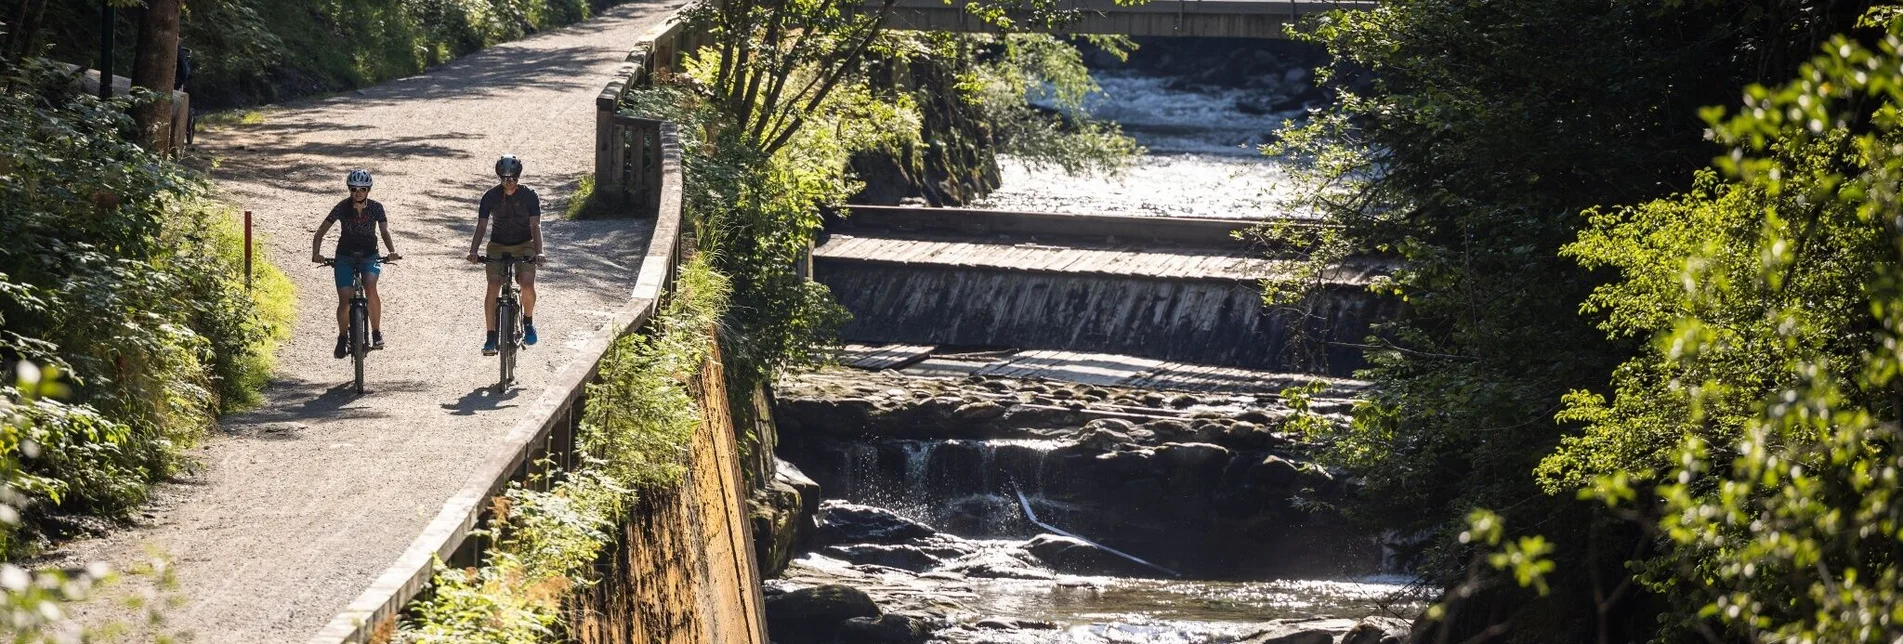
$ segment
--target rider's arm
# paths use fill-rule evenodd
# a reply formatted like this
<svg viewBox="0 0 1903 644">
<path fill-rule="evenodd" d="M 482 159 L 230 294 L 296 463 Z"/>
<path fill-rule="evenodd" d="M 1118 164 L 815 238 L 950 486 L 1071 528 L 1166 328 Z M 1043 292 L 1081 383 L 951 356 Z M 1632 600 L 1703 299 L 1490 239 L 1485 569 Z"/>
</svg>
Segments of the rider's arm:
<svg viewBox="0 0 1903 644">
<path fill-rule="evenodd" d="M 490 220 L 490 211 L 492 207 L 490 200 L 490 193 L 485 193 L 479 201 L 478 208 L 478 220 L 467 258 L 471 262 L 477 262 L 483 237 Z"/>
<path fill-rule="evenodd" d="M 387 251 L 388 258 L 400 258 L 400 254 L 395 249 L 393 240 L 388 230 L 387 220 L 378 220 L 378 226 Z"/>
<path fill-rule="evenodd" d="M 543 240 L 541 230 L 541 208 L 538 195 L 530 190 L 528 204 L 531 213 L 530 221 L 532 248 L 534 255 L 539 258 L 543 255 Z"/>
<path fill-rule="evenodd" d="M 478 221 L 468 254 L 470 261 L 476 261 L 483 237 L 489 222 L 488 217 L 481 217 Z"/>
<path fill-rule="evenodd" d="M 333 218 L 326 216 L 326 217 L 314 235 L 312 245 L 312 262 L 322 263 L 321 246 L 327 232 L 334 222 Z"/>
<path fill-rule="evenodd" d="M 537 216 L 530 218 L 531 237 L 533 253 L 538 258 L 542 256 L 543 252 L 543 240 L 541 230 L 541 217 Z"/>
</svg>

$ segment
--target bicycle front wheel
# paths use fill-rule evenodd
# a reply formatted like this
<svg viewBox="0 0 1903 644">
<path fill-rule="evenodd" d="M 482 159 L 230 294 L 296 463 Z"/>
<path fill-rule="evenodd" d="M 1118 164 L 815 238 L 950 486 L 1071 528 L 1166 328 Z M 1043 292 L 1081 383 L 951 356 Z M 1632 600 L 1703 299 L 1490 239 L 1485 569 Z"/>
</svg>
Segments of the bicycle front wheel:
<svg viewBox="0 0 1903 644">
<path fill-rule="evenodd" d="M 515 339 L 517 319 L 514 302 L 504 300 L 497 308 L 498 322 L 497 327 L 500 356 L 500 387 L 505 387 L 513 381 L 516 344 Z"/>
<path fill-rule="evenodd" d="M 365 365 L 368 349 L 367 310 L 362 306 L 352 306 L 350 313 L 350 329 L 349 333 L 350 351 L 354 365 L 354 379 L 355 391 L 359 394 L 364 393 L 365 379 Z"/>
</svg>

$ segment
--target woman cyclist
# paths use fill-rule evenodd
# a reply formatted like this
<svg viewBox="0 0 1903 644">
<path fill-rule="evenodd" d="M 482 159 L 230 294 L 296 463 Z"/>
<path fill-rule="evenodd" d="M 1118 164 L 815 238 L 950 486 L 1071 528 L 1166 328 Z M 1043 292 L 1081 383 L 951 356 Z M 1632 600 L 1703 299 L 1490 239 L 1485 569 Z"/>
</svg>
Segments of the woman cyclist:
<svg viewBox="0 0 1903 644">
<path fill-rule="evenodd" d="M 322 264 L 321 245 L 333 223 L 341 223 L 340 237 L 335 251 L 334 280 L 339 298 L 336 314 L 339 332 L 334 358 L 342 359 L 349 355 L 348 336 L 348 315 L 349 301 L 354 294 L 353 277 L 362 271 L 371 328 L 371 349 L 384 349 L 384 341 L 380 331 L 380 299 L 377 285 L 381 261 L 376 240 L 379 233 L 388 252 L 387 260 L 400 259 L 388 230 L 384 208 L 381 203 L 368 198 L 372 183 L 371 173 L 361 168 L 349 171 L 345 181 L 350 195 L 333 207 L 314 235 L 312 261 Z M 361 260 L 352 261 L 352 253 L 361 253 Z"/>
</svg>

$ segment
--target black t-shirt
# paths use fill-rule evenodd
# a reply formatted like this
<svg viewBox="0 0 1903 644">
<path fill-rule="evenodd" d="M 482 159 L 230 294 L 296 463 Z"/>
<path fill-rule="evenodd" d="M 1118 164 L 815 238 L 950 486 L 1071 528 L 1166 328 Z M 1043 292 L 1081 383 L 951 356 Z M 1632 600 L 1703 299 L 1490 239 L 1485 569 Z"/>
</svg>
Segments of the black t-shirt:
<svg viewBox="0 0 1903 644">
<path fill-rule="evenodd" d="M 525 186 L 519 186 L 513 195 L 505 195 L 502 186 L 498 185 L 487 191 L 482 197 L 479 204 L 479 219 L 493 217 L 490 226 L 490 242 L 505 245 L 515 245 L 529 242 L 531 238 L 531 219 L 541 216 L 539 198 L 535 191 Z"/>
<path fill-rule="evenodd" d="M 336 249 L 336 255 L 341 258 L 360 251 L 367 256 L 378 255 L 378 244 L 376 232 L 376 223 L 387 221 L 383 206 L 375 200 L 367 200 L 360 217 L 350 198 L 345 198 L 336 205 L 328 215 L 328 220 L 339 222 L 341 233 Z"/>
</svg>

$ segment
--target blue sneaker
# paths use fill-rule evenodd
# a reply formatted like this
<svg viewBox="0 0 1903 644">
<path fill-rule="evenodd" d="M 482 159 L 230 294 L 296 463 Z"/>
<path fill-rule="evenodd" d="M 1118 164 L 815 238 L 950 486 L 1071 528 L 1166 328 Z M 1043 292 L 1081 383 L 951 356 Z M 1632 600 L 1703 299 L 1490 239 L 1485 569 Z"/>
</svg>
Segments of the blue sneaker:
<svg viewBox="0 0 1903 644">
<path fill-rule="evenodd" d="M 485 343 L 482 348 L 482 354 L 485 356 L 495 356 L 498 352 L 497 332 L 493 331 L 488 331 Z"/>
<path fill-rule="evenodd" d="M 537 341 L 537 334 L 535 326 L 531 323 L 524 323 L 523 343 L 526 345 L 534 345 Z"/>
</svg>

